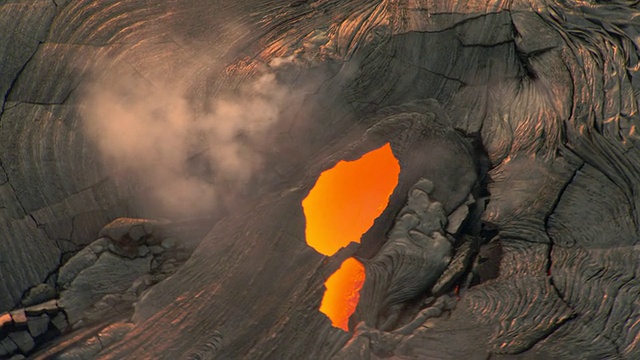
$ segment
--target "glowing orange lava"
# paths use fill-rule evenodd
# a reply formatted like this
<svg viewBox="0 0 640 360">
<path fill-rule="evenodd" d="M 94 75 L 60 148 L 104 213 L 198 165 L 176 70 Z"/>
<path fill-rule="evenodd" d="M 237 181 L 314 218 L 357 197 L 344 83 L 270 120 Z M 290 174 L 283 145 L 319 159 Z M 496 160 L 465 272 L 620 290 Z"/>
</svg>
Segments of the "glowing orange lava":
<svg viewBox="0 0 640 360">
<path fill-rule="evenodd" d="M 326 290 L 323 297 L 320 309 L 332 322 L 333 326 L 349 332 L 348 323 L 349 318 L 353 313 L 358 305 L 360 294 L 359 292 L 363 285 L 365 278 L 365 271 L 364 267 L 360 262 L 353 258 L 349 258 L 344 261 L 339 269 L 329 277 L 325 284 Z"/>
<path fill-rule="evenodd" d="M 316 183 L 302 203 L 306 221 L 306 243 L 320 253 L 329 256 L 334 255 L 338 250 L 352 242 L 359 243 L 362 235 L 373 225 L 374 221 L 386 207 L 390 196 L 397 185 L 400 168 L 398 161 L 393 154 L 389 143 L 366 154 L 359 159 L 350 162 L 340 161 L 332 168 L 322 173 Z M 365 270 L 363 265 L 352 257 L 342 263 L 340 268 L 325 281 L 326 290 L 319 310 L 332 321 L 333 326 L 348 331 L 348 321 L 358 305 L 361 289 L 365 280 Z"/>
<path fill-rule="evenodd" d="M 389 198 L 397 184 L 400 167 L 398 161 L 394 156 L 388 143 L 383 146 L 366 154 L 359 159 L 350 162 L 340 161 L 333 168 L 323 172 L 302 204 L 306 220 L 306 243 L 322 254 L 330 256 L 351 242 L 360 242 L 360 237 L 372 226 L 374 221 L 387 206 Z"/>
</svg>

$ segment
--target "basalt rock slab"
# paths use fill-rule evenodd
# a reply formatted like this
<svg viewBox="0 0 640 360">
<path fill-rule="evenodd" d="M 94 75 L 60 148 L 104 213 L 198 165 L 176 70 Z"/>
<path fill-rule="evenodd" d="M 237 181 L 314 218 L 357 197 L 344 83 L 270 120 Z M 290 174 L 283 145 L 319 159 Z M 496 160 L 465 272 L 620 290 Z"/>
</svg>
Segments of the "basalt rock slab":
<svg viewBox="0 0 640 360">
<path fill-rule="evenodd" d="M 136 278 L 150 271 L 150 257 L 136 259 L 129 261 L 107 252 L 101 255 L 92 266 L 85 269 L 80 272 L 69 285 L 68 290 L 63 291 L 60 296 L 60 304 L 65 310 L 70 322 L 73 323 L 81 318 L 83 311 L 89 306 L 97 301 L 103 296 L 108 294 L 124 292 Z"/>
</svg>

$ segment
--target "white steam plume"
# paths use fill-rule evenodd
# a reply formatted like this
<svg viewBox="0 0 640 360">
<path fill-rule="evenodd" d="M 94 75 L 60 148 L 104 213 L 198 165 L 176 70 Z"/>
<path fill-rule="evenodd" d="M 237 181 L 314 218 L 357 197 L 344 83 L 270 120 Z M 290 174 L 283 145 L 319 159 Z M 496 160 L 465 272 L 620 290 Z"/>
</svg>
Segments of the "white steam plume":
<svg viewBox="0 0 640 360">
<path fill-rule="evenodd" d="M 186 217 L 205 214 L 218 206 L 247 183 L 263 160 L 256 148 L 258 144 L 263 148 L 265 140 L 278 124 L 279 114 L 289 99 L 291 92 L 279 84 L 273 74 L 267 74 L 258 78 L 245 87 L 235 96 L 214 101 L 210 112 L 197 116 L 180 90 L 173 89 L 169 86 L 158 87 L 141 80 L 136 81 L 102 82 L 94 85 L 87 91 L 82 110 L 83 124 L 86 133 L 95 143 L 111 176 L 122 182 L 131 179 L 145 191 L 148 205 L 168 216 Z M 202 167 L 209 169 L 207 174 L 196 174 L 193 170 L 193 159 Z"/>
</svg>

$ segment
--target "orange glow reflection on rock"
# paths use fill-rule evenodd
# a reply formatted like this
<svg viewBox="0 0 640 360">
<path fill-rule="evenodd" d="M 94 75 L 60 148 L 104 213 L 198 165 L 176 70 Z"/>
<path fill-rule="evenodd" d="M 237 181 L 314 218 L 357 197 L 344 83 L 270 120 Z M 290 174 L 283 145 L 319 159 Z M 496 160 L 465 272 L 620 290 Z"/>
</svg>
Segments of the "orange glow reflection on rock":
<svg viewBox="0 0 640 360">
<path fill-rule="evenodd" d="M 359 291 L 362 287 L 365 279 L 365 271 L 364 267 L 360 262 L 353 258 L 348 258 L 342 263 L 340 268 L 336 272 L 331 275 L 325 283 L 326 290 L 323 297 L 320 309 L 332 322 L 333 326 L 348 331 L 348 320 L 355 310 L 358 304 L 360 295 Z"/>
<path fill-rule="evenodd" d="M 400 168 L 398 161 L 393 154 L 389 143 L 366 154 L 355 161 L 340 161 L 333 168 L 323 172 L 310 192 L 302 203 L 306 220 L 306 240 L 308 244 L 321 254 L 331 256 L 351 242 L 360 242 L 360 237 L 372 226 L 374 221 L 386 207 L 390 196 L 397 185 Z"/>
</svg>

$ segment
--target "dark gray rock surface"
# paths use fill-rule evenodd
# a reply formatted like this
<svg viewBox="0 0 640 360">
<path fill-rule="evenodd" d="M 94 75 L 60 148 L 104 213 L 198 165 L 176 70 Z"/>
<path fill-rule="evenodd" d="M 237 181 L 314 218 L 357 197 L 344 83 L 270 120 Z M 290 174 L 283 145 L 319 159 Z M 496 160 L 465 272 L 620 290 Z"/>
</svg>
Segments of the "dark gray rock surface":
<svg viewBox="0 0 640 360">
<path fill-rule="evenodd" d="M 125 291 L 135 279 L 150 271 L 150 267 L 151 257 L 141 258 L 130 260 L 123 259 L 108 252 L 101 255 L 97 260 L 94 265 L 80 272 L 69 286 L 68 289 L 63 291 L 60 296 L 60 303 L 69 317 L 69 320 L 72 324 L 81 318 L 82 312 L 105 295 L 113 293 L 120 293 Z"/>
</svg>

